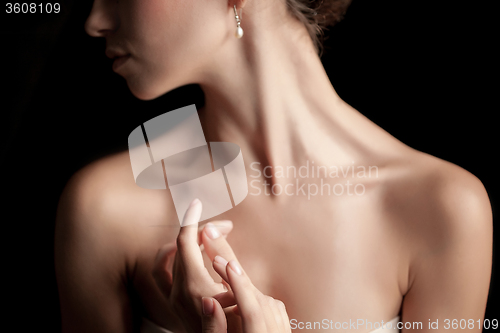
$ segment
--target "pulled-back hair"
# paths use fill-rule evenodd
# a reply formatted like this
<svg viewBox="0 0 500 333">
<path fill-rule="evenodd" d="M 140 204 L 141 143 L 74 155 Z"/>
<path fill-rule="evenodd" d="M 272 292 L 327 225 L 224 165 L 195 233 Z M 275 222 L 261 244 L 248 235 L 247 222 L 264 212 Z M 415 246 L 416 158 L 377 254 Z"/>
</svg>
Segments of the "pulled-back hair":
<svg viewBox="0 0 500 333">
<path fill-rule="evenodd" d="M 323 48 L 322 44 L 323 42 L 324 31 L 327 27 L 332 26 L 341 21 L 347 9 L 351 2 L 351 0 L 286 0 L 287 6 L 291 13 L 305 25 L 312 40 L 317 53 L 321 56 Z"/>
</svg>

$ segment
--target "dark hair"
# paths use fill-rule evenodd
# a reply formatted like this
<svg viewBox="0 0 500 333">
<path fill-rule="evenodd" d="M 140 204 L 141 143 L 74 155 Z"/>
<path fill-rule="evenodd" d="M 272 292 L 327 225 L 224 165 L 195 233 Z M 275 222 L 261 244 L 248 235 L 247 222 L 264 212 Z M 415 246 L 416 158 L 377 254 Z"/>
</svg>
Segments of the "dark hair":
<svg viewBox="0 0 500 333">
<path fill-rule="evenodd" d="M 305 25 L 312 40 L 317 53 L 321 56 L 323 50 L 322 43 L 323 43 L 324 31 L 327 27 L 332 26 L 341 21 L 347 9 L 351 2 L 351 0 L 286 0 L 287 6 L 291 13 Z"/>
</svg>

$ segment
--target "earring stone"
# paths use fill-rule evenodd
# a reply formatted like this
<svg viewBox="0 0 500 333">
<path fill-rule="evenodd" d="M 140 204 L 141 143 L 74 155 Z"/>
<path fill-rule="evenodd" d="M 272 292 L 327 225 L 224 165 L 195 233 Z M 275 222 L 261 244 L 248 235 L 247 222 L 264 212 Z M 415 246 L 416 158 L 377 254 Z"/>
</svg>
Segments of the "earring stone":
<svg viewBox="0 0 500 333">
<path fill-rule="evenodd" d="M 235 32 L 235 35 L 238 39 L 242 37 L 244 33 L 243 29 L 239 26 L 238 26 Z"/>
</svg>

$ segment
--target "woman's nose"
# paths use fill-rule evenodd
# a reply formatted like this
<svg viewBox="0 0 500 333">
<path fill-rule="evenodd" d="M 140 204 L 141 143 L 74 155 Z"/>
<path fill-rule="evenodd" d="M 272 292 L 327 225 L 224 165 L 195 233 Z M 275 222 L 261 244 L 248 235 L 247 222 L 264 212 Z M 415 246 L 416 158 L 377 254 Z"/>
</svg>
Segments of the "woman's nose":
<svg viewBox="0 0 500 333">
<path fill-rule="evenodd" d="M 97 37 L 103 37 L 110 32 L 116 30 L 118 26 L 118 21 L 116 7 L 116 1 L 110 0 L 95 0 L 93 4 L 92 9 L 85 23 L 85 30 L 90 36 Z"/>
</svg>

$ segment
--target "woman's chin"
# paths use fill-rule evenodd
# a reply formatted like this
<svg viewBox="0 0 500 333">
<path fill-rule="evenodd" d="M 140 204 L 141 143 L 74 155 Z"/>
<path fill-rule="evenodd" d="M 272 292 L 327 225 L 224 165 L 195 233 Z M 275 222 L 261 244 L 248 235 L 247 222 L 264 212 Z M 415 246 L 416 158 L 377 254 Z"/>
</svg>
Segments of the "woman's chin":
<svg viewBox="0 0 500 333">
<path fill-rule="evenodd" d="M 135 79 L 129 76 L 125 78 L 129 89 L 134 96 L 139 99 L 146 101 L 155 99 L 165 94 L 170 91 L 187 84 L 183 82 L 167 82 L 161 81 L 161 85 L 153 79 L 149 79 L 147 83 L 143 78 L 139 79 Z"/>
<path fill-rule="evenodd" d="M 158 97 L 160 96 L 158 95 L 154 95 L 146 93 L 137 93 L 133 91 L 131 91 L 134 96 L 140 100 L 147 101 L 152 100 Z"/>
<path fill-rule="evenodd" d="M 127 79 L 127 84 L 132 94 L 137 98 L 144 101 L 152 100 L 157 98 L 162 95 L 164 94 L 153 89 L 149 89 L 143 86 L 139 86 L 132 83 L 128 80 Z"/>
</svg>

